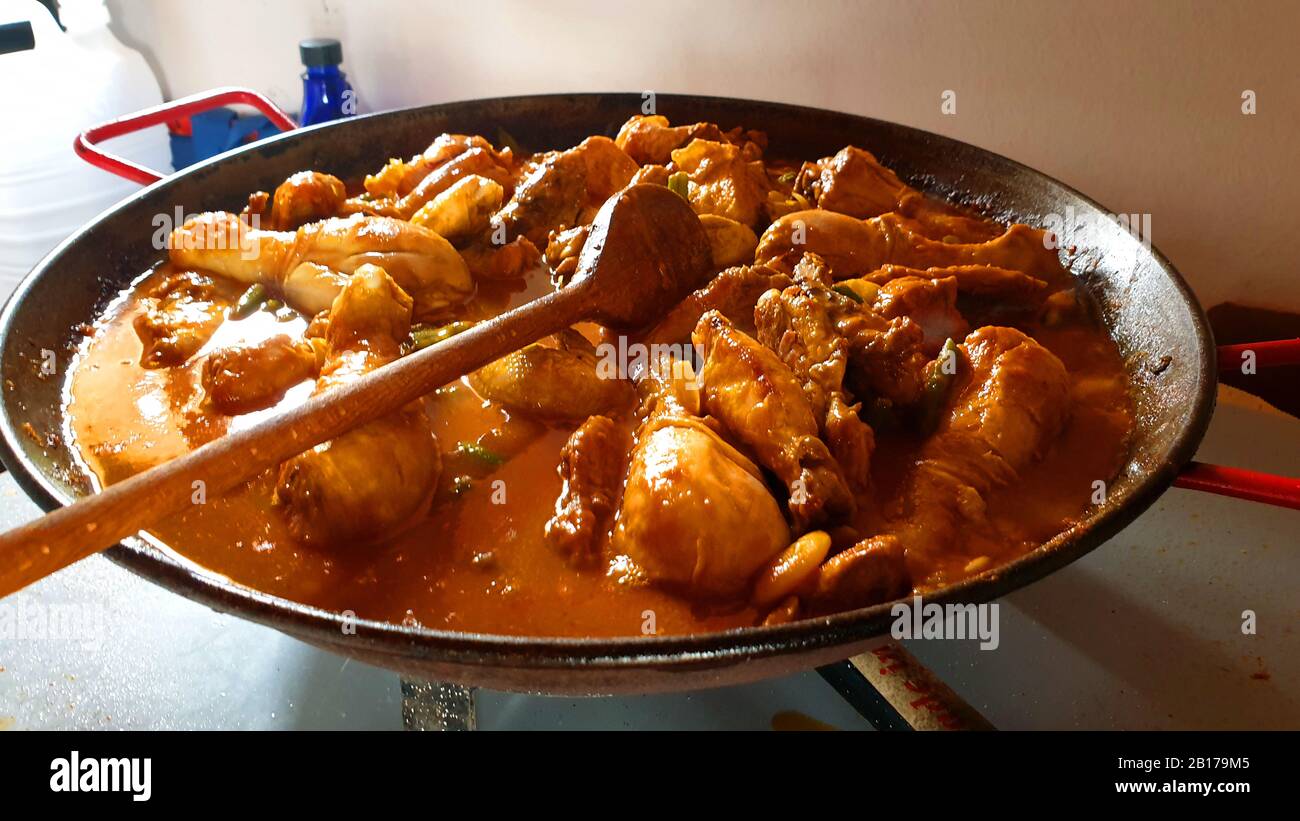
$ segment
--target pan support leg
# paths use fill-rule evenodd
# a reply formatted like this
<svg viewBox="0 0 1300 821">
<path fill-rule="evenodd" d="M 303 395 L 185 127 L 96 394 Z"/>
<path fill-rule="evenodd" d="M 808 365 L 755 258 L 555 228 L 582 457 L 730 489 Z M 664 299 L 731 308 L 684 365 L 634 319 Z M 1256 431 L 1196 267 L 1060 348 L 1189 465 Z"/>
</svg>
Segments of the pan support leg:
<svg viewBox="0 0 1300 821">
<path fill-rule="evenodd" d="M 447 682 L 424 681 L 401 678 L 403 726 L 405 730 L 422 731 L 460 731 L 476 729 L 475 689 Z"/>
</svg>

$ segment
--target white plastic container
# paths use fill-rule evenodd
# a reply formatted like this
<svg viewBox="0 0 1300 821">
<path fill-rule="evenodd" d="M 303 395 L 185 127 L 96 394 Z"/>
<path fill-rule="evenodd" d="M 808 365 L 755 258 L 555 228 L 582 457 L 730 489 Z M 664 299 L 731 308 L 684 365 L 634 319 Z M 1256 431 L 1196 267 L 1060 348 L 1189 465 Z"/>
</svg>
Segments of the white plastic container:
<svg viewBox="0 0 1300 821">
<path fill-rule="evenodd" d="M 102 0 L 61 0 L 60 13 L 67 32 L 61 31 L 45 7 L 35 0 L 7 0 L 0 10 L 0 23 L 28 19 L 33 25 L 35 49 L 0 56 L 0 87 L 7 91 L 0 103 L 0 245 L 0 300 L 6 299 L 19 280 L 53 247 L 100 212 L 139 189 L 138 185 L 91 166 L 75 155 L 72 146 L 76 135 L 86 127 L 162 103 L 158 82 L 140 54 L 124 46 L 108 29 L 109 16 Z M 107 150 L 165 174 L 171 171 L 170 149 L 166 126 L 157 126 L 103 143 Z"/>
</svg>

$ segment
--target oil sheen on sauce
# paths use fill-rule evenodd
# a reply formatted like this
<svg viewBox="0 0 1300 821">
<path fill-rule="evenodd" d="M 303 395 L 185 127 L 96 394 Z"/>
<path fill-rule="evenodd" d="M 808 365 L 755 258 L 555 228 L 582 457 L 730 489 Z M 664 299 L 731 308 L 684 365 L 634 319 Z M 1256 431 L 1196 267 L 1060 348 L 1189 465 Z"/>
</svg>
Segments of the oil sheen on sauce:
<svg viewBox="0 0 1300 821">
<path fill-rule="evenodd" d="M 668 593 L 629 582 L 614 573 L 574 569 L 541 537 L 561 484 L 555 468 L 569 429 L 548 430 L 492 474 L 453 500 L 440 505 L 404 531 L 373 545 L 326 549 L 305 547 L 292 539 L 272 503 L 273 471 L 220 498 L 211 498 L 159 523 L 150 531 L 178 553 L 210 571 L 271 594 L 333 610 L 349 610 L 361 617 L 471 632 L 524 635 L 599 636 L 700 632 L 755 624 L 760 615 L 750 608 L 705 608 Z M 131 323 L 140 310 L 135 291 L 166 271 L 149 272 L 111 306 L 80 350 L 67 393 L 68 434 L 100 485 L 115 482 L 306 399 L 313 389 L 310 381 L 297 385 L 276 407 L 234 418 L 200 411 L 199 364 L 205 351 L 283 333 L 301 335 L 305 321 L 281 322 L 263 311 L 242 320 L 227 319 L 200 353 L 176 368 L 147 369 L 140 366 L 141 345 Z M 943 581 L 953 581 L 1027 551 L 1082 516 L 1096 478 L 1113 476 L 1122 461 L 1131 421 L 1120 358 L 1111 339 L 1090 324 L 1026 329 L 1064 361 L 1073 379 L 1072 420 L 1044 459 L 1024 472 L 1019 483 L 988 494 L 988 512 L 1008 538 L 981 547 L 988 562 L 974 567 L 966 555 L 936 569 Z M 428 398 L 441 448 L 446 451 L 501 422 L 501 414 L 460 381 Z M 878 507 L 884 509 L 915 454 L 917 442 L 883 436 L 872 467 Z M 473 314 L 488 317 L 540 293 L 546 286 L 546 271 L 533 272 L 526 288 L 485 287 L 470 306 Z"/>
</svg>

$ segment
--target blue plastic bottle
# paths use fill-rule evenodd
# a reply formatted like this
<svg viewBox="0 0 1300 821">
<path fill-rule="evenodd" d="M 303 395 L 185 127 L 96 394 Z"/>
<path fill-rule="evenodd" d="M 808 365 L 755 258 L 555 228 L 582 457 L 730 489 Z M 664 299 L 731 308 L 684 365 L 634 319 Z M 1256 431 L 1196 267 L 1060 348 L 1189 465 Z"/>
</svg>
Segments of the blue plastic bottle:
<svg viewBox="0 0 1300 821">
<path fill-rule="evenodd" d="M 303 102 L 299 125 L 306 126 L 354 115 L 356 111 L 355 95 L 339 66 L 343 60 L 341 43 L 334 39 L 309 39 L 301 41 L 299 45 L 300 57 L 307 70 L 303 77 Z"/>
</svg>

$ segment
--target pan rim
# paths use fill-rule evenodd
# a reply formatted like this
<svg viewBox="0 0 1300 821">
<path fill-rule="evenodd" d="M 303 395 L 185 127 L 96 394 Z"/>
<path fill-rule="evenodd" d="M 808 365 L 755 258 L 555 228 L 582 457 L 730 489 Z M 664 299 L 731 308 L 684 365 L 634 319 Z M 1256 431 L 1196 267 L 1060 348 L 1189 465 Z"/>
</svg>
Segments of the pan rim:
<svg viewBox="0 0 1300 821">
<path fill-rule="evenodd" d="M 610 669 L 719 667 L 732 661 L 847 644 L 886 633 L 895 601 L 776 626 L 754 626 L 681 635 L 594 637 L 521 636 L 433 629 L 368 619 L 347 619 L 340 613 L 264 593 L 203 568 L 179 561 L 147 540 L 136 536 L 105 553 L 112 561 L 149 580 L 204 605 L 345 651 L 349 648 L 391 655 L 474 666 Z M 1104 507 L 1014 560 L 924 596 L 927 603 L 981 603 L 1023 587 L 1091 552 L 1137 518 L 1173 483 L 1179 469 L 1191 459 L 1208 427 L 1213 410 L 1217 377 L 1212 335 L 1203 310 L 1175 266 L 1153 244 L 1147 252 L 1174 287 L 1190 319 L 1197 344 L 1196 400 L 1164 459 L 1136 481 L 1122 502 Z M 115 212 L 193 175 L 318 131 L 347 127 L 356 122 L 448 108 L 549 100 L 617 98 L 640 101 L 638 93 L 591 92 L 507 96 L 458 101 L 384 111 L 286 132 L 198 163 L 137 191 L 102 212 L 47 254 L 17 286 L 0 313 L 0 340 L 8 339 L 22 300 L 45 271 L 86 234 Z M 687 99 L 700 105 L 754 105 L 771 109 L 839 115 L 906 132 L 912 137 L 973 150 L 1037 178 L 1107 214 L 1110 210 L 1065 183 L 998 153 L 933 132 L 862 115 L 785 103 L 706 95 L 659 94 L 661 100 Z M 72 501 L 25 453 L 7 407 L 0 405 L 0 457 L 20 486 L 45 512 Z"/>
</svg>

